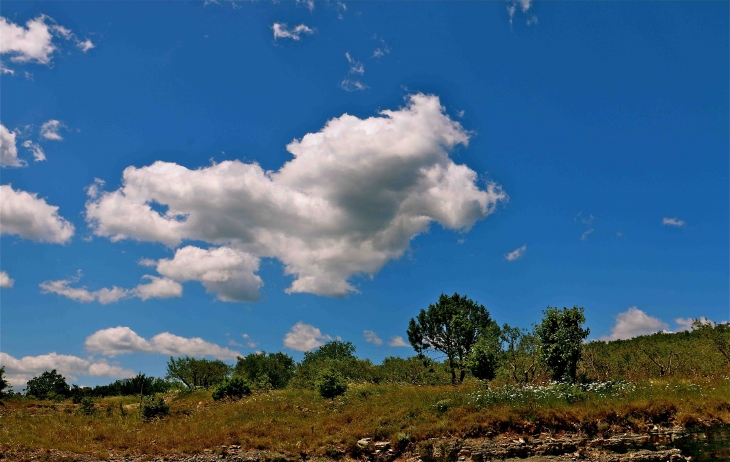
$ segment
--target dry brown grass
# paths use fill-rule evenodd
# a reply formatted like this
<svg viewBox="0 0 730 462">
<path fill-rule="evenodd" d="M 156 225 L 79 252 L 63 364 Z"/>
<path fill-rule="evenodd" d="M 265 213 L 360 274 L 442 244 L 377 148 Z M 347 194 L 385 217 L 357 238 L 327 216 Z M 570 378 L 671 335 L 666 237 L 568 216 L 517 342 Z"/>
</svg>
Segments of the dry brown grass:
<svg viewBox="0 0 730 462">
<path fill-rule="evenodd" d="M 730 381 L 725 379 L 702 384 L 701 392 L 689 392 L 685 382 L 660 382 L 620 397 L 604 398 L 595 397 L 572 403 L 556 400 L 542 402 L 494 403 L 487 406 L 476 406 L 470 395 L 480 390 L 478 383 L 467 383 L 458 388 L 438 386 L 429 387 L 360 385 L 352 386 L 345 396 L 333 401 L 325 400 L 309 390 L 286 390 L 251 396 L 238 402 L 214 403 L 207 391 L 167 397 L 171 405 L 171 416 L 158 421 L 146 422 L 139 419 L 136 408 L 123 417 L 119 410 L 120 397 L 97 400 L 98 413 L 94 416 L 84 416 L 70 403 L 55 404 L 30 401 L 6 401 L 0 420 L 0 438 L 2 445 L 58 449 L 105 458 L 111 448 L 116 453 L 166 455 L 196 453 L 223 445 L 239 444 L 245 449 L 260 449 L 294 458 L 322 456 L 357 455 L 356 440 L 366 436 L 379 440 L 415 441 L 438 436 L 475 436 L 495 432 L 577 431 L 591 434 L 608 428 L 644 431 L 649 423 L 668 423 L 689 424 L 710 421 L 730 423 Z M 124 398 L 124 404 L 133 405 L 134 399 Z M 111 405 L 112 415 L 106 413 L 107 405 Z"/>
</svg>

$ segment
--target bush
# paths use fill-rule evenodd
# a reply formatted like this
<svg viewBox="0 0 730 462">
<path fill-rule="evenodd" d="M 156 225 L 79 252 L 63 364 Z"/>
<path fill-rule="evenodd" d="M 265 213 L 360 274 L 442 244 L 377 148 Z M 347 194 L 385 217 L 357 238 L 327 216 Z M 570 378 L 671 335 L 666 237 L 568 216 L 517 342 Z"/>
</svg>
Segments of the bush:
<svg viewBox="0 0 730 462">
<path fill-rule="evenodd" d="M 164 417 L 168 415 L 170 411 L 169 405 L 165 403 L 164 399 L 161 397 L 153 398 L 155 397 L 146 397 L 142 399 L 141 407 L 142 405 L 141 413 L 143 418 L 147 420 Z"/>
<path fill-rule="evenodd" d="M 316 387 L 320 395 L 324 398 L 334 399 L 334 398 L 343 394 L 347 391 L 347 385 L 341 374 L 331 369 L 326 369 L 320 373 L 316 383 Z"/>
<path fill-rule="evenodd" d="M 251 387 L 247 381 L 240 377 L 234 376 L 233 378 L 224 382 L 217 387 L 212 394 L 212 398 L 217 401 L 219 400 L 228 398 L 233 399 L 240 399 L 251 394 Z"/>
<path fill-rule="evenodd" d="M 82 398 L 80 402 L 81 406 L 79 410 L 81 414 L 89 416 L 94 415 L 95 411 L 93 399 L 88 396 Z"/>
<path fill-rule="evenodd" d="M 285 388 L 294 375 L 295 365 L 294 359 L 283 353 L 263 353 L 252 353 L 244 357 L 239 357 L 234 370 L 234 374 L 245 378 L 258 389 L 281 389 Z"/>
</svg>

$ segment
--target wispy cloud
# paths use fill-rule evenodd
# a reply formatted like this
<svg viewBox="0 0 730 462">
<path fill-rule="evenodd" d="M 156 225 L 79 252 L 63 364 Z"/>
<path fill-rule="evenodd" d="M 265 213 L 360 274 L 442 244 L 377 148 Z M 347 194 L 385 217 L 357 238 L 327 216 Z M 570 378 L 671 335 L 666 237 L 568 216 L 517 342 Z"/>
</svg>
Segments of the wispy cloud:
<svg viewBox="0 0 730 462">
<path fill-rule="evenodd" d="M 288 29 L 287 23 L 275 23 L 272 27 L 274 39 L 287 38 L 297 41 L 301 39 L 301 34 L 311 35 L 316 31 L 303 24 L 298 25 L 292 29 Z"/>
<path fill-rule="evenodd" d="M 504 258 L 508 261 L 514 261 L 520 259 L 524 254 L 526 250 L 527 247 L 528 246 L 524 245 L 513 251 L 506 254 Z"/>
<path fill-rule="evenodd" d="M 532 0 L 508 0 L 508 4 L 507 9 L 509 17 L 509 23 L 512 27 L 515 15 L 519 9 L 522 14 L 526 16 L 526 22 L 527 26 L 537 24 L 538 22 L 537 16 L 531 13 L 532 4 Z"/>
<path fill-rule="evenodd" d="M 366 89 L 369 87 L 357 79 L 357 76 L 363 76 L 365 69 L 364 64 L 351 56 L 349 52 L 345 52 L 345 56 L 349 65 L 348 75 L 341 83 L 341 88 L 349 92 L 356 91 L 361 91 Z"/>
<path fill-rule="evenodd" d="M 369 330 L 363 330 L 363 335 L 367 343 L 372 343 L 377 346 L 379 346 L 383 344 L 383 340 L 373 331 Z"/>
<path fill-rule="evenodd" d="M 662 224 L 666 226 L 680 227 L 684 227 L 686 224 L 686 222 L 675 217 L 675 218 L 664 217 L 662 221 Z"/>
</svg>

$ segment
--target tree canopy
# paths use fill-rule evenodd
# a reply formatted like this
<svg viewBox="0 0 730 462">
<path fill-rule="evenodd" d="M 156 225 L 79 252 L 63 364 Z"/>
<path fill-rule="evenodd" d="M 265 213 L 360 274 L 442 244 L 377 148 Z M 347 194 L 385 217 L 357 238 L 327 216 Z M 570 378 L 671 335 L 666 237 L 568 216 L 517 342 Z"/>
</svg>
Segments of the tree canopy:
<svg viewBox="0 0 730 462">
<path fill-rule="evenodd" d="M 441 293 L 437 304 L 430 304 L 426 310 L 422 309 L 416 318 L 411 318 L 407 332 L 409 341 L 417 353 L 421 355 L 428 351 L 438 351 L 446 355 L 452 378 L 452 384 L 462 383 L 466 373 L 465 362 L 473 347 L 482 336 L 498 337 L 500 329 L 485 307 L 464 296 L 454 293 L 451 297 Z"/>
</svg>

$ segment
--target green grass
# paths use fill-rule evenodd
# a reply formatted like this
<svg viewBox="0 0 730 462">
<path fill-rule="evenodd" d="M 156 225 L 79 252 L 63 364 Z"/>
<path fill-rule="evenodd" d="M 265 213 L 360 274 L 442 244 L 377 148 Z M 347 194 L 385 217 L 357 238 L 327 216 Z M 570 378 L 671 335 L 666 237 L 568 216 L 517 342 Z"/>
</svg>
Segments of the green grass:
<svg viewBox="0 0 730 462">
<path fill-rule="evenodd" d="M 198 453 L 206 449 L 235 444 L 250 450 L 266 450 L 292 458 L 322 456 L 332 458 L 344 455 L 357 456 L 356 440 L 363 437 L 406 443 L 439 436 L 477 436 L 492 432 L 513 432 L 522 433 L 576 431 L 591 435 L 606 431 L 645 431 L 648 425 L 659 424 L 693 425 L 702 422 L 730 423 L 730 379 L 700 381 L 667 380 L 582 389 L 564 386 L 517 388 L 492 386 L 489 390 L 474 380 L 456 388 L 449 386 L 364 385 L 352 384 L 344 396 L 329 401 L 310 390 L 284 390 L 255 395 L 233 402 L 214 402 L 207 391 L 165 396 L 171 407 L 171 416 L 150 422 L 140 419 L 135 398 L 105 398 L 96 401 L 97 413 L 93 416 L 80 415 L 77 405 L 23 400 L 5 402 L 0 421 L 0 437 L 3 447 L 49 448 L 106 457 L 110 448 L 116 453 L 161 455 Z M 128 407 L 126 416 L 121 416 L 119 403 Z M 106 413 L 107 404 L 112 408 L 111 416 Z"/>
</svg>

